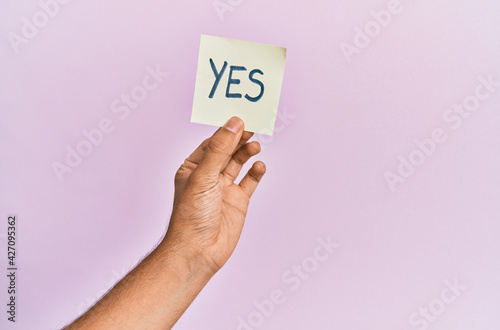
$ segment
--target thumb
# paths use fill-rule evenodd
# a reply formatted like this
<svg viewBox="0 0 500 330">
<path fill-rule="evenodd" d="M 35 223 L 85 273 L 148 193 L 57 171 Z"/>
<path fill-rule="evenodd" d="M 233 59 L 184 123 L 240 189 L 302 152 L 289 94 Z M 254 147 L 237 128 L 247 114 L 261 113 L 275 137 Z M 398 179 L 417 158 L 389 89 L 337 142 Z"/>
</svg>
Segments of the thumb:
<svg viewBox="0 0 500 330">
<path fill-rule="evenodd" d="M 203 175 L 208 175 L 219 174 L 232 156 L 244 131 L 244 122 L 238 117 L 234 116 L 221 128 L 215 132 L 211 138 L 204 155 L 197 168 L 198 172 Z"/>
</svg>

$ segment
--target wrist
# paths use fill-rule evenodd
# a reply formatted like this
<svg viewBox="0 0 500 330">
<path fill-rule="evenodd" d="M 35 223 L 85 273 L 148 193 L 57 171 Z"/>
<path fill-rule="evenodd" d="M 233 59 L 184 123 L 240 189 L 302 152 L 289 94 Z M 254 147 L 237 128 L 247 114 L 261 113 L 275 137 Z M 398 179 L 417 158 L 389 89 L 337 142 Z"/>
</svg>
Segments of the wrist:
<svg viewBox="0 0 500 330">
<path fill-rule="evenodd" d="M 219 269 L 210 258 L 206 256 L 201 248 L 188 242 L 177 235 L 175 235 L 169 230 L 157 248 L 158 252 L 159 252 L 166 257 L 167 263 L 174 265 L 182 272 L 182 276 L 192 279 L 195 277 L 208 280 L 215 275 L 215 274 Z"/>
</svg>

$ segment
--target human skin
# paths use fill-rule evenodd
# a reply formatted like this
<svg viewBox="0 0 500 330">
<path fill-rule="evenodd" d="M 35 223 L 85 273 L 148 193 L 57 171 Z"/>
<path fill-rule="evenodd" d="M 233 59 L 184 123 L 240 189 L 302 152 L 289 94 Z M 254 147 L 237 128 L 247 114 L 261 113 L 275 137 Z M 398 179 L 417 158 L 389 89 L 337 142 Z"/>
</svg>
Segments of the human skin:
<svg viewBox="0 0 500 330">
<path fill-rule="evenodd" d="M 173 209 L 168 229 L 163 239 L 151 253 L 105 295 L 102 299 L 65 329 L 171 329 L 209 280 L 226 262 L 234 250 L 241 234 L 250 199 L 266 170 L 263 162 L 255 162 L 238 185 L 234 182 L 246 162 L 261 151 L 257 141 L 247 142 L 253 134 L 244 130 L 244 122 L 237 117 L 233 117 L 211 137 L 205 140 L 184 162 L 175 175 L 175 189 Z"/>
</svg>

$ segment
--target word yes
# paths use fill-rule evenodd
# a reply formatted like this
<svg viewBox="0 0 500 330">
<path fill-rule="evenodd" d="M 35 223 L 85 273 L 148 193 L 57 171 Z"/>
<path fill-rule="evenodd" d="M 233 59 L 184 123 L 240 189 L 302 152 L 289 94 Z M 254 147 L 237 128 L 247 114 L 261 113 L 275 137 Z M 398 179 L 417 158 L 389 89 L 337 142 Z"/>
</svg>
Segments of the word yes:
<svg viewBox="0 0 500 330">
<path fill-rule="evenodd" d="M 231 85 L 236 85 L 240 84 L 240 79 L 232 79 L 233 71 L 246 71 L 247 69 L 242 66 L 230 66 L 228 82 L 227 81 L 226 95 L 225 93 L 226 98 L 242 98 L 242 94 L 238 93 L 231 93 L 230 90 Z M 246 99 L 251 102 L 255 102 L 259 101 L 262 97 L 264 93 L 264 84 L 259 80 L 254 78 L 255 74 L 265 75 L 260 69 L 255 69 L 249 72 L 249 80 L 254 83 L 260 86 L 260 92 L 258 96 L 252 97 L 247 94 L 245 96 Z M 228 64 L 226 60 L 220 72 L 218 72 L 213 60 L 210 57 L 210 64 L 213 72 L 215 76 L 215 81 L 208 98 L 213 98 L 219 84 Z"/>
</svg>

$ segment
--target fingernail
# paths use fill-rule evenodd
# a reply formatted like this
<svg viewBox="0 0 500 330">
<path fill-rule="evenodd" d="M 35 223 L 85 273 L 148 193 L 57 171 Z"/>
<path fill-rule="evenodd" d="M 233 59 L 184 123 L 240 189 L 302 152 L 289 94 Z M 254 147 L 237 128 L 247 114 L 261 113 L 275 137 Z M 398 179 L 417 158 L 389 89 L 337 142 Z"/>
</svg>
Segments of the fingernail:
<svg viewBox="0 0 500 330">
<path fill-rule="evenodd" d="M 236 134 L 241 130 L 244 125 L 243 121 L 238 117 L 234 116 L 230 119 L 229 119 L 223 127 L 227 129 L 228 129 Z"/>
</svg>

